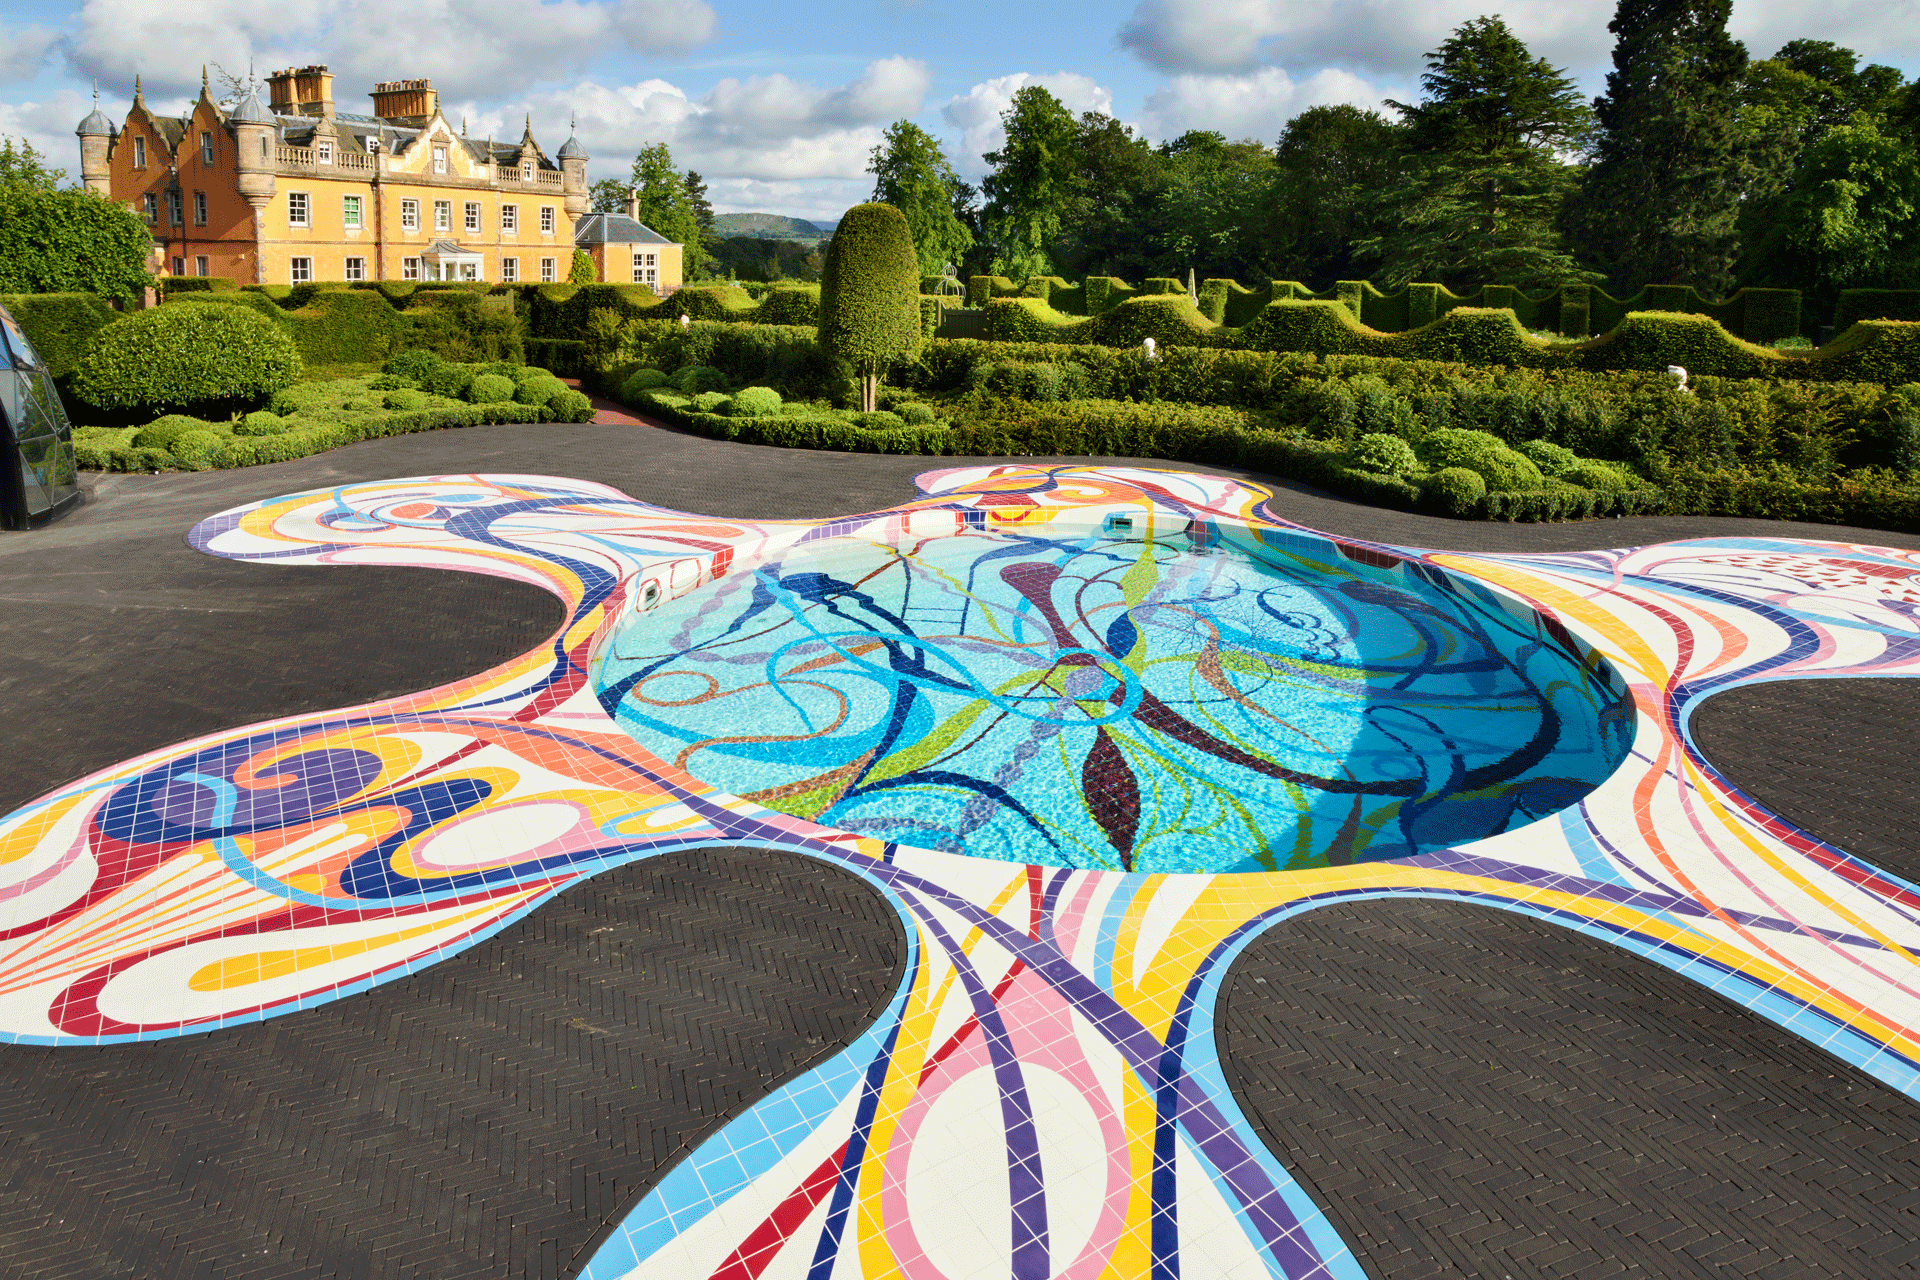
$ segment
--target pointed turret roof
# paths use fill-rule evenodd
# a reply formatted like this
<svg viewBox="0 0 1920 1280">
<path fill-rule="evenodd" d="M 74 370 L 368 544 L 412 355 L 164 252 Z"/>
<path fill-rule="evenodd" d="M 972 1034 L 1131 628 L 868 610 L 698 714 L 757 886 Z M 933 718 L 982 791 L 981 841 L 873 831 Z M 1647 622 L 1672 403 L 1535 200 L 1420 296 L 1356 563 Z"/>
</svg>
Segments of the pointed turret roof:
<svg viewBox="0 0 1920 1280">
<path fill-rule="evenodd" d="M 116 130 L 111 120 L 100 110 L 97 82 L 94 88 L 94 107 L 92 112 L 80 122 L 75 131 L 76 135 L 81 137 L 98 136 L 113 137 Z"/>
<path fill-rule="evenodd" d="M 261 124 L 272 125 L 276 123 L 275 117 L 260 102 L 257 95 L 251 93 L 232 110 L 228 117 L 229 123 Z"/>
</svg>

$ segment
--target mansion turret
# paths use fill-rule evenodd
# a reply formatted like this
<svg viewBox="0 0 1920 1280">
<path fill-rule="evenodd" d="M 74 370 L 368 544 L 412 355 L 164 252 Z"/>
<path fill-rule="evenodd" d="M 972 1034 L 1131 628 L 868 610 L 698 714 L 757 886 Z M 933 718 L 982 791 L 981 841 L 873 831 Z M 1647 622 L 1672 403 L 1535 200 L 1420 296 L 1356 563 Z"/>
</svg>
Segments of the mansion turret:
<svg viewBox="0 0 1920 1280">
<path fill-rule="evenodd" d="M 146 105 L 137 80 L 132 107 L 118 130 L 98 108 L 77 128 L 85 186 L 134 207 L 152 228 L 165 270 L 177 275 L 228 276 L 245 285 L 370 280 L 565 281 L 573 252 L 575 221 L 590 209 L 585 150 L 572 137 L 550 159 L 527 130 L 517 142 L 469 140 L 442 115 L 430 80 L 401 80 L 374 85 L 372 114 L 336 112 L 328 68 L 310 65 L 268 76 L 269 105 L 251 96 L 227 112 L 206 88 L 184 117 L 158 117 Z"/>
</svg>

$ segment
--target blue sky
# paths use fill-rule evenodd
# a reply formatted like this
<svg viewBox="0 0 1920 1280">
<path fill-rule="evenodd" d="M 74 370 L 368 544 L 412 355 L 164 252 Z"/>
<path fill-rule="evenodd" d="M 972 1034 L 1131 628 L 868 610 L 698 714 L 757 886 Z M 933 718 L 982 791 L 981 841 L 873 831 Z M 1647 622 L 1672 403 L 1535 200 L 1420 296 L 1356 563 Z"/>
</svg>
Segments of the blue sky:
<svg viewBox="0 0 1920 1280">
<path fill-rule="evenodd" d="M 137 70 L 155 109 L 177 109 L 196 91 L 203 61 L 241 74 L 321 61 L 333 68 L 340 109 L 366 111 L 373 81 L 428 76 L 475 136 L 517 137 L 528 112 L 542 145 L 556 150 L 574 114 L 596 178 L 623 173 L 640 146 L 665 140 L 680 163 L 705 174 L 716 209 L 830 218 L 870 193 L 865 160 L 885 124 L 910 117 L 941 138 L 957 168 L 977 181 L 981 154 L 998 145 L 997 116 L 1020 85 L 1040 81 L 1076 110 L 1104 110 L 1158 140 L 1198 127 L 1273 142 L 1290 115 L 1321 102 L 1371 105 L 1416 94 L 1422 54 L 1466 18 L 1497 11 L 1539 52 L 1598 92 L 1610 57 L 1612 0 L 1513 0 L 1501 5 L 1446 0 L 1026 0 L 820 0 L 808 5 L 752 0 L 306 0 L 196 0 L 190 7 L 143 0 L 85 0 L 70 4 L 0 0 L 0 133 L 26 138 L 70 170 L 78 167 L 72 128 L 87 111 L 94 76 L 113 117 L 124 115 Z M 1735 0 L 1733 30 L 1761 57 L 1795 36 L 1831 40 L 1920 75 L 1920 0 Z"/>
</svg>

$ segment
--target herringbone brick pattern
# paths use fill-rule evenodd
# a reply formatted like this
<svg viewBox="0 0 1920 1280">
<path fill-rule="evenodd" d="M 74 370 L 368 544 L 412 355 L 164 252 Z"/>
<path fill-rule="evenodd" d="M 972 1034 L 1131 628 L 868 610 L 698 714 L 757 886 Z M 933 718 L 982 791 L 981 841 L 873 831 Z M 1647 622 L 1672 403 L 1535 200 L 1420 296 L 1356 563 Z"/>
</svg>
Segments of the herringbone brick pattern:
<svg viewBox="0 0 1920 1280">
<path fill-rule="evenodd" d="M 598 1233 L 724 1119 L 865 1030 L 897 987 L 906 952 L 897 919 L 881 898 L 850 874 L 799 855 L 744 849 L 711 849 L 663 856 L 606 872 L 473 949 L 402 981 L 260 1025 L 151 1043 L 89 1049 L 0 1047 L 0 1277 L 346 1278 L 561 1277 L 577 1272 Z"/>
<path fill-rule="evenodd" d="M 1486 907 L 1417 899 L 1330 906 L 1275 926 L 1237 960 L 1221 1000 L 1220 1052 L 1236 1096 L 1279 1160 L 1301 1180 L 1377 1280 L 1437 1277 L 1891 1277 L 1920 1274 L 1920 1107 L 1823 1051 L 1652 963 L 1540 921 Z"/>
<path fill-rule="evenodd" d="M 1920 724 L 1920 679 L 1782 680 L 1733 689 L 1704 700 L 1692 714 L 1691 731 L 1707 759 L 1739 788 L 1777 814 L 1850 853 L 1909 880 L 1920 880 L 1920 753 L 1914 750 L 1914 727 Z"/>
</svg>

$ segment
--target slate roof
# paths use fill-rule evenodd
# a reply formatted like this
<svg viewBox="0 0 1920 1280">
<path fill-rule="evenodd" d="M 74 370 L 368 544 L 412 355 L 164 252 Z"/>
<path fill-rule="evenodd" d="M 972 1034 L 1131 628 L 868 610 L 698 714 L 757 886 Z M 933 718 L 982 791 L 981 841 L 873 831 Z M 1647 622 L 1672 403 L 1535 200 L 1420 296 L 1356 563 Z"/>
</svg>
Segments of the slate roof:
<svg viewBox="0 0 1920 1280">
<path fill-rule="evenodd" d="M 673 243 L 638 221 L 623 214 L 609 213 L 593 213 L 583 216 L 576 224 L 575 245 L 581 247 L 596 244 L 668 244 Z"/>
</svg>

